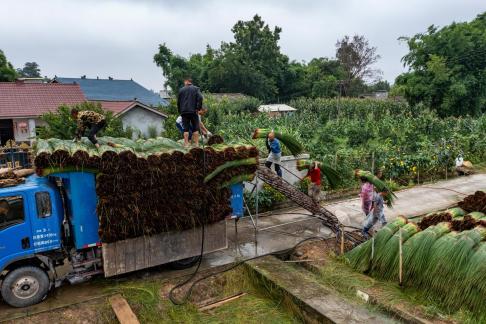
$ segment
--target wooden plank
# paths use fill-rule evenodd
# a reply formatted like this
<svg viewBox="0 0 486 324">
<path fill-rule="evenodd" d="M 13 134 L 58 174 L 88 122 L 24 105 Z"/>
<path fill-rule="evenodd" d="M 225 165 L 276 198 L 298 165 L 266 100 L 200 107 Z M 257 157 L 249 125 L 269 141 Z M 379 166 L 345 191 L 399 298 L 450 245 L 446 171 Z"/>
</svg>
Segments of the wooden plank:
<svg viewBox="0 0 486 324">
<path fill-rule="evenodd" d="M 126 244 L 125 255 L 125 271 L 127 272 L 131 272 L 136 270 L 136 254 L 140 252 L 135 250 L 136 242 L 137 242 L 136 240 L 135 244 Z"/>
<path fill-rule="evenodd" d="M 239 298 L 246 295 L 246 293 L 241 293 L 219 301 L 214 303 L 209 304 L 199 308 L 199 311 L 205 311 L 210 310 L 214 308 L 218 307 L 226 303 L 230 302 Z"/>
<path fill-rule="evenodd" d="M 110 243 L 103 244 L 103 257 L 105 278 L 133 271 L 156 266 L 174 261 L 196 256 L 200 254 L 201 235 L 201 228 L 196 228 L 180 232 L 172 232 L 162 233 L 148 237 L 141 237 Z M 217 223 L 209 225 L 205 227 L 205 253 L 213 252 L 219 250 L 226 249 L 228 245 L 227 241 L 226 224 L 225 220 Z"/>
<path fill-rule="evenodd" d="M 125 253 L 127 242 L 125 239 L 124 241 L 120 241 L 116 243 L 116 266 L 117 266 L 116 270 L 116 274 L 121 274 L 126 272 L 125 261 Z"/>
<path fill-rule="evenodd" d="M 114 244 L 103 244 L 102 247 L 103 262 L 103 266 L 105 274 L 108 273 L 112 275 L 115 275 L 117 266 L 116 265 L 116 245 Z"/>
<path fill-rule="evenodd" d="M 146 252 L 145 245 L 145 239 L 141 239 L 143 240 L 136 240 L 134 243 L 136 254 L 135 266 L 136 270 L 140 270 L 145 268 L 144 259 L 145 261 L 145 250 Z"/>
<path fill-rule="evenodd" d="M 117 294 L 109 298 L 110 303 L 118 319 L 121 324 L 139 324 L 138 318 L 136 316 L 133 312 L 128 303 L 121 295 Z"/>
</svg>

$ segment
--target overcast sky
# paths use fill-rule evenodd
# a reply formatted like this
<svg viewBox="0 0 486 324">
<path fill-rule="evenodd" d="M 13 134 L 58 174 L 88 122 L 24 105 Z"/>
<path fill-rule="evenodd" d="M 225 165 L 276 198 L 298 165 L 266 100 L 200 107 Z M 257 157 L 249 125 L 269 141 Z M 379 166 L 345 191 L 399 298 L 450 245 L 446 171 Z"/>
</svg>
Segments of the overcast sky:
<svg viewBox="0 0 486 324">
<path fill-rule="evenodd" d="M 165 43 L 176 53 L 184 56 L 205 50 L 206 43 L 217 48 L 221 41 L 232 41 L 231 28 L 237 20 L 249 20 L 257 13 L 272 26 L 277 25 L 283 28 L 280 44 L 283 52 L 293 60 L 307 61 L 314 57 L 334 57 L 336 40 L 344 35 L 362 34 L 377 48 L 381 58 L 376 66 L 383 71 L 383 78 L 391 82 L 404 69 L 400 60 L 407 50 L 406 44 L 398 42 L 397 38 L 425 31 L 430 24 L 443 26 L 454 21 L 459 22 L 468 21 L 486 10 L 486 0 L 297 0 L 239 1 L 207 0 L 203 1 L 191 0 L 96 0 L 71 1 L 67 0 L 1 0 L 0 47 L 15 67 L 20 67 L 27 61 L 35 61 L 40 65 L 43 75 L 52 76 L 77 77 L 82 75 L 127 79 L 132 78 L 150 89 L 159 90 L 164 86 L 161 70 L 152 62 L 159 43 Z"/>
</svg>

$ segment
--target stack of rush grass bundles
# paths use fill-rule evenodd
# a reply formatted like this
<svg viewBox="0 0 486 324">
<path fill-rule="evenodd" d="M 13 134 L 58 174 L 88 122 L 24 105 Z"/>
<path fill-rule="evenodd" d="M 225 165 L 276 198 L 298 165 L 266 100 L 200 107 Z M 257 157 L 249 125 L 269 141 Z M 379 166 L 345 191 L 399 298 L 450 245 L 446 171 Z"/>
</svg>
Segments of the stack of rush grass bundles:
<svg viewBox="0 0 486 324">
<path fill-rule="evenodd" d="M 178 143 L 165 138 L 134 141 L 127 139 L 100 137 L 100 143 L 110 143 L 97 149 L 85 139 L 77 143 L 59 139 L 38 140 L 35 146 L 36 157 L 34 162 L 39 175 L 48 175 L 56 172 L 79 171 L 87 170 L 97 173 L 96 188 L 98 199 L 97 211 L 100 222 L 100 236 L 103 242 L 107 243 L 145 235 L 152 235 L 163 232 L 184 230 L 220 221 L 230 214 L 230 184 L 253 179 L 256 170 L 258 159 L 258 150 L 252 146 L 219 144 L 202 148 L 186 148 Z M 206 179 L 211 173 L 211 180 Z"/>
</svg>

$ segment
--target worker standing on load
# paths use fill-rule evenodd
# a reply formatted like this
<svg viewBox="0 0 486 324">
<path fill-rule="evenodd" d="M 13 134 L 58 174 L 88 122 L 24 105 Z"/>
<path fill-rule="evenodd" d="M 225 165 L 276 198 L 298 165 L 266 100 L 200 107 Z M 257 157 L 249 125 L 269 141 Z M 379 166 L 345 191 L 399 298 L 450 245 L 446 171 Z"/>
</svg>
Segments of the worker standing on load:
<svg viewBox="0 0 486 324">
<path fill-rule="evenodd" d="M 278 176 L 282 178 L 282 172 L 280 167 L 281 159 L 281 146 L 279 141 L 275 136 L 275 134 L 272 130 L 267 136 L 266 144 L 269 151 L 269 154 L 265 163 L 266 167 L 271 168 L 272 164 L 276 165 L 275 166 L 275 170 Z"/>
<path fill-rule="evenodd" d="M 207 107 L 203 106 L 201 110 L 198 111 L 199 124 L 201 133 L 204 136 L 209 137 L 213 134 L 207 129 L 202 121 L 202 116 L 204 116 L 208 110 Z M 176 126 L 182 135 L 184 134 L 184 126 L 182 117 L 180 114 L 176 120 Z M 193 139 L 192 138 L 192 133 L 194 132 L 194 128 L 191 126 L 189 130 L 189 140 Z"/>
<path fill-rule="evenodd" d="M 81 139 L 86 129 L 89 128 L 88 138 L 98 149 L 100 146 L 95 135 L 100 131 L 106 126 L 106 122 L 105 117 L 101 114 L 89 110 L 83 111 L 73 108 L 71 111 L 71 116 L 77 123 L 76 138 L 72 141 L 77 141 Z"/>
<path fill-rule="evenodd" d="M 320 199 L 321 187 L 321 172 L 317 162 L 313 161 L 309 167 L 308 174 L 307 172 L 307 177 L 309 177 L 310 181 L 308 189 L 308 194 L 313 200 L 316 204 L 319 204 Z"/>
<path fill-rule="evenodd" d="M 387 223 L 384 213 L 384 198 L 388 193 L 385 191 L 379 192 L 376 188 L 373 193 L 372 207 L 365 220 L 362 233 L 366 239 L 369 235 L 368 231 L 375 225 L 377 221 L 381 221 L 380 222 L 383 228 Z"/>
<path fill-rule="evenodd" d="M 199 136 L 200 126 L 198 112 L 202 109 L 203 97 L 200 91 L 200 89 L 192 84 L 192 79 L 188 77 L 184 79 L 184 86 L 179 90 L 177 102 L 178 111 L 182 118 L 183 127 L 184 143 L 185 147 L 190 145 L 189 136 L 190 129 L 193 128 L 192 138 L 192 142 L 197 146 L 199 142 Z"/>
</svg>

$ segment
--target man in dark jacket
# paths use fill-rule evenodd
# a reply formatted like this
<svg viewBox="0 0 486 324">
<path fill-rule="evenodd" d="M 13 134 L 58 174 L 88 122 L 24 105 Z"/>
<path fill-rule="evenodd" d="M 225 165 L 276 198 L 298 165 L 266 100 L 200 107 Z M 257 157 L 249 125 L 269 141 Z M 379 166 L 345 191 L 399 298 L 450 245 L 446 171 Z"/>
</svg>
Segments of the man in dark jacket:
<svg viewBox="0 0 486 324">
<path fill-rule="evenodd" d="M 187 77 L 184 81 L 184 86 L 179 90 L 177 104 L 179 112 L 182 118 L 182 122 L 184 127 L 184 145 L 187 146 L 189 145 L 189 131 L 193 129 L 192 140 L 196 147 L 199 141 L 199 120 L 198 111 L 202 109 L 203 97 L 200 91 L 200 89 L 192 84 L 192 79 Z"/>
</svg>

